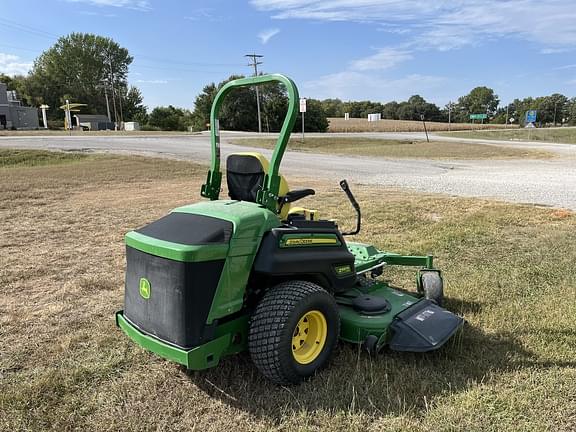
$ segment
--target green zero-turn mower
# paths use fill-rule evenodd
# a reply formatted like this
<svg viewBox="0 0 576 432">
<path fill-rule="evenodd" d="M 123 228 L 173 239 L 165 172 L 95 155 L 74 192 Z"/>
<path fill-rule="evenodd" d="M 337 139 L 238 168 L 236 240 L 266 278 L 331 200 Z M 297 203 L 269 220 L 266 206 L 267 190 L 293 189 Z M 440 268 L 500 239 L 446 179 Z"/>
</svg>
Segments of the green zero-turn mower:
<svg viewBox="0 0 576 432">
<path fill-rule="evenodd" d="M 341 232 L 334 221 L 319 219 L 316 211 L 290 206 L 297 200 L 315 194 L 312 189 L 290 191 L 285 180 L 279 173 L 280 164 L 298 113 L 298 91 L 293 81 L 283 75 L 267 75 L 230 81 L 218 93 L 211 109 L 211 166 L 200 194 L 209 200 L 178 208 L 162 218 L 126 235 L 127 265 L 125 287 L 125 309 L 116 313 L 116 323 L 136 344 L 194 371 L 214 367 L 225 356 L 247 350 L 258 369 L 276 384 L 299 383 L 327 363 L 339 339 L 364 346 L 369 352 L 376 353 L 385 346 L 398 351 L 424 352 L 438 349 L 454 334 L 463 322 L 461 318 L 442 308 L 443 284 L 441 273 L 433 267 L 433 256 L 407 256 L 381 251 L 370 245 L 345 241 L 344 236 L 357 234 L 360 229 L 360 209 L 345 180 L 339 183 L 358 214 L 356 229 L 348 233 Z M 287 87 L 289 107 L 270 162 L 259 153 L 235 153 L 227 158 L 226 177 L 230 200 L 219 200 L 221 188 L 219 112 L 226 95 L 235 88 L 258 85 L 276 81 Z M 410 295 L 376 278 L 390 265 L 417 266 L 417 293 Z"/>
</svg>

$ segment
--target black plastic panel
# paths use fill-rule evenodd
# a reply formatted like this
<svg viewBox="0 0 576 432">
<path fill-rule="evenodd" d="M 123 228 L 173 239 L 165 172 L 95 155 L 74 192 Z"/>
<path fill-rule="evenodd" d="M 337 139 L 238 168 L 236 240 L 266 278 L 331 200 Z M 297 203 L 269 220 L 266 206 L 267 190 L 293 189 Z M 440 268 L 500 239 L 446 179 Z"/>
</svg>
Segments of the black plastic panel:
<svg viewBox="0 0 576 432">
<path fill-rule="evenodd" d="M 124 312 L 127 319 L 141 330 L 162 340 L 183 348 L 190 348 L 201 344 L 210 339 L 210 329 L 206 328 L 206 321 L 224 265 L 224 260 L 190 263 L 180 262 L 154 256 L 127 246 L 127 263 Z M 150 283 L 150 298 L 145 300 L 139 293 L 140 278 L 146 278 Z"/>
<path fill-rule="evenodd" d="M 345 242 L 338 229 L 302 228 L 297 229 L 280 227 L 272 230 L 264 236 L 254 264 L 254 269 L 257 273 L 270 277 L 285 277 L 295 278 L 309 276 L 313 276 L 327 289 L 334 292 L 339 292 L 349 288 L 356 283 L 356 275 L 354 269 L 354 257 L 348 250 Z M 303 234 L 310 233 L 335 234 L 340 239 L 341 246 L 333 246 L 301 247 L 279 248 L 280 238 L 285 234 Z M 343 276 L 337 276 L 334 266 L 350 265 L 352 272 Z"/>
<path fill-rule="evenodd" d="M 224 244 L 229 242 L 233 232 L 233 224 L 228 221 L 207 216 L 184 213 L 173 212 L 158 220 L 135 231 L 153 238 L 170 242 L 189 245 Z"/>
<path fill-rule="evenodd" d="M 390 349 L 398 351 L 423 352 L 434 350 L 439 348 L 456 332 L 463 322 L 462 318 L 442 308 L 429 300 L 422 300 L 397 315 L 391 326 L 393 332 L 393 336 L 389 343 Z"/>
</svg>

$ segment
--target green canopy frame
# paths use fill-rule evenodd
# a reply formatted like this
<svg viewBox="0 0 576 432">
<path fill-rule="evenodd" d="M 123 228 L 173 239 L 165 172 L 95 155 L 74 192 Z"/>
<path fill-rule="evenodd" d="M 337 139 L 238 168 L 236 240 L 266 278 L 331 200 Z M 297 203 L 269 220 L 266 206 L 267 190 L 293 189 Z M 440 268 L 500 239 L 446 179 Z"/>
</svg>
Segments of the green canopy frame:
<svg viewBox="0 0 576 432">
<path fill-rule="evenodd" d="M 217 94 L 212 105 L 210 120 L 212 153 L 211 158 L 211 164 L 206 183 L 202 186 L 201 195 L 212 200 L 219 199 L 222 175 L 220 168 L 220 146 L 219 113 L 225 97 L 235 88 L 259 85 L 271 82 L 281 82 L 286 88 L 288 93 L 289 105 L 271 160 L 268 173 L 266 173 L 262 189 L 257 193 L 256 202 L 275 212 L 277 208 L 278 196 L 280 184 L 279 167 L 287 145 L 298 114 L 299 93 L 295 83 L 288 77 L 278 74 L 270 74 L 234 80 L 224 85 Z"/>
</svg>

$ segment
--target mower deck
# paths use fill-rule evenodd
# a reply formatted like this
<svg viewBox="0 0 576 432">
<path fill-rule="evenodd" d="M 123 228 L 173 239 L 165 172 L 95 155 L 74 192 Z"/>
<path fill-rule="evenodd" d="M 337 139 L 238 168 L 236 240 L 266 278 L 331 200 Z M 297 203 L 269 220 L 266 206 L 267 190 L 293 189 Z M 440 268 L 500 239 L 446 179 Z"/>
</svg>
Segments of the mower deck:
<svg viewBox="0 0 576 432">
<path fill-rule="evenodd" d="M 348 342 L 361 344 L 373 339 L 376 352 L 387 345 L 398 351 L 431 351 L 439 348 L 455 333 L 462 323 L 462 319 L 426 300 L 414 296 L 392 287 L 385 282 L 367 279 L 360 276 L 362 283 L 335 296 L 339 309 L 341 324 L 340 339 Z M 216 366 L 222 357 L 246 350 L 246 337 L 248 332 L 249 318 L 248 314 L 216 326 L 214 339 L 190 349 L 179 347 L 144 332 L 126 318 L 122 310 L 116 313 L 116 323 L 129 338 L 144 348 L 162 357 L 180 364 L 191 370 L 201 370 Z M 348 247 L 355 257 L 355 266 L 359 275 L 377 271 L 385 265 L 411 265 L 432 268 L 432 256 L 406 256 L 381 251 L 370 245 L 349 242 Z M 417 328 L 405 322 L 420 324 L 424 328 Z"/>
</svg>

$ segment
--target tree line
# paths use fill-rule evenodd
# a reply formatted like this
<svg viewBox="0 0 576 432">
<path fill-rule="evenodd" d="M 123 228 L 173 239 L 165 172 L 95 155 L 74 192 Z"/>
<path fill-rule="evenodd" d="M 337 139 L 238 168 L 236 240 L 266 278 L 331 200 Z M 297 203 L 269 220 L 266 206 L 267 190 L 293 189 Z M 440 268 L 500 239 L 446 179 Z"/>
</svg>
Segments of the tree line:
<svg viewBox="0 0 576 432">
<path fill-rule="evenodd" d="M 82 111 L 86 113 L 101 114 L 110 110 L 113 121 L 137 121 L 146 129 L 169 130 L 204 130 L 208 128 L 211 105 L 218 90 L 229 81 L 244 76 L 235 74 L 222 82 L 207 84 L 195 99 L 194 111 L 169 105 L 148 111 L 139 88 L 128 84 L 127 76 L 133 58 L 128 51 L 110 38 L 84 33 L 74 33 L 62 37 L 35 60 L 29 75 L 11 77 L 0 73 L 0 81 L 7 84 L 9 90 L 16 90 L 23 102 L 29 106 L 49 105 L 48 115 L 49 125 L 62 126 L 63 111 L 58 108 L 67 101 L 88 104 Z M 343 117 L 347 112 L 351 118 L 367 118 L 368 114 L 380 113 L 383 119 L 404 120 L 422 120 L 444 122 L 470 122 L 470 114 L 486 114 L 486 122 L 523 124 L 526 110 L 538 110 L 538 121 L 541 125 L 576 124 L 576 99 L 558 93 L 547 96 L 516 99 L 507 106 L 501 106 L 499 98 L 491 88 L 479 86 L 455 101 L 442 107 L 427 101 L 421 95 L 414 95 L 402 102 L 344 101 L 337 99 L 308 99 L 305 120 L 306 131 L 322 132 L 327 130 L 329 117 Z M 222 129 L 258 131 L 256 96 L 254 87 L 245 87 L 232 92 L 225 100 L 220 113 Z M 259 87 L 263 131 L 276 132 L 280 130 L 288 105 L 286 89 L 278 83 L 269 83 Z M 301 131 L 301 120 L 299 116 L 293 131 Z"/>
<path fill-rule="evenodd" d="M 504 124 L 505 122 L 523 125 L 527 110 L 537 110 L 537 122 L 542 125 L 559 125 L 563 124 L 576 125 L 576 97 L 571 99 L 561 94 L 556 93 L 551 95 L 533 98 L 516 99 L 508 105 L 500 105 L 500 101 L 493 89 L 484 86 L 475 88 L 468 94 L 459 98 L 456 102 L 447 104 L 441 108 L 418 95 L 411 96 L 407 101 L 382 103 L 369 101 L 349 101 L 345 102 L 339 99 L 326 99 L 321 102 L 327 117 L 344 117 L 346 112 L 353 118 L 366 118 L 369 113 L 381 113 L 383 119 L 402 120 L 421 120 L 422 116 L 428 121 L 469 123 L 471 114 L 486 114 L 486 122 Z"/>
</svg>

